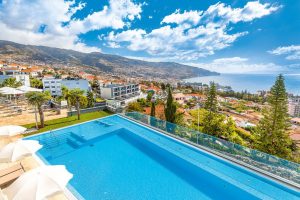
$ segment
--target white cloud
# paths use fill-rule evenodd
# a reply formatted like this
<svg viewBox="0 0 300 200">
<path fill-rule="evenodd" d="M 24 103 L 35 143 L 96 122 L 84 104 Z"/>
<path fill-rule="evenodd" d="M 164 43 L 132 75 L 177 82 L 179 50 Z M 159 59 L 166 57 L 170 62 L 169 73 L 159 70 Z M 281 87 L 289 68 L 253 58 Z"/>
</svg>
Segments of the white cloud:
<svg viewBox="0 0 300 200">
<path fill-rule="evenodd" d="M 181 12 L 177 10 L 173 13 L 165 17 L 162 21 L 163 26 L 148 32 L 141 29 L 128 30 L 119 33 L 111 32 L 106 39 L 109 41 L 118 43 L 122 46 L 124 46 L 133 51 L 145 51 L 151 55 L 162 56 L 176 60 L 196 60 L 204 56 L 212 55 L 217 51 L 230 46 L 239 38 L 247 34 L 247 32 L 240 32 L 232 33 L 232 24 L 240 22 L 248 22 L 261 17 L 268 15 L 280 8 L 280 7 L 266 3 L 262 4 L 258 1 L 253 2 L 249 2 L 242 8 L 232 8 L 222 3 L 218 3 L 209 7 L 206 11 L 187 11 Z"/>
<path fill-rule="evenodd" d="M 202 11 L 185 11 L 182 13 L 181 14 L 179 9 L 178 9 L 173 13 L 165 17 L 164 18 L 161 23 L 168 23 L 166 24 L 173 23 L 180 24 L 184 22 L 188 22 L 192 23 L 196 25 L 200 21 L 201 17 Z"/>
<path fill-rule="evenodd" d="M 78 39 L 78 34 L 90 31 L 110 27 L 114 29 L 121 28 L 125 26 L 129 26 L 131 21 L 137 18 L 140 18 L 141 6 L 140 4 L 135 4 L 130 0 L 110 0 L 109 5 L 104 7 L 101 11 L 92 13 L 82 20 L 72 18 L 75 13 L 79 11 L 86 5 L 82 3 L 76 4 L 75 1 L 53 0 L 49 1 L 41 0 L 4 0 L 0 7 L 0 39 L 12 41 L 24 44 L 39 45 L 77 50 L 84 52 L 100 51 L 100 49 L 96 47 L 92 47 L 88 46 Z M 41 26 L 46 27 L 43 33 L 39 32 Z"/>
<path fill-rule="evenodd" d="M 129 26 L 130 24 L 129 22 L 137 18 L 139 19 L 141 18 L 140 14 L 143 10 L 141 8 L 142 4 L 135 4 L 130 0 L 109 0 L 109 6 L 104 6 L 103 10 L 96 12 L 92 13 L 82 20 L 72 20 L 69 27 L 72 32 L 79 33 L 85 33 L 92 30 L 96 30 L 104 28 L 110 27 L 114 29 L 120 29 L 125 26 Z"/>
<path fill-rule="evenodd" d="M 114 42 L 108 42 L 107 45 L 108 47 L 113 48 L 120 48 L 120 45 Z"/>
<path fill-rule="evenodd" d="M 279 47 L 271 51 L 268 52 L 274 55 L 286 55 L 286 59 L 291 60 L 300 60 L 300 45 L 296 46 L 297 45 L 293 45 L 289 46 Z"/>
<path fill-rule="evenodd" d="M 232 23 L 245 22 L 249 22 L 255 19 L 260 18 L 264 16 L 270 15 L 273 12 L 277 11 L 281 6 L 272 5 L 268 3 L 263 4 L 258 1 L 251 1 L 253 2 L 249 2 L 242 8 L 231 8 L 231 6 L 227 6 L 223 3 L 218 3 L 209 7 L 207 11 L 204 13 L 202 17 L 207 20 L 217 20 L 221 21 L 225 23 L 231 22 Z"/>
<path fill-rule="evenodd" d="M 222 73 L 267 73 L 278 72 L 282 71 L 282 67 L 279 66 L 273 63 L 250 63 L 248 59 L 246 58 L 237 57 L 234 57 L 230 58 L 222 58 L 216 59 L 209 63 L 184 63 L 192 66 L 199 67 L 210 70 L 215 71 Z"/>
</svg>

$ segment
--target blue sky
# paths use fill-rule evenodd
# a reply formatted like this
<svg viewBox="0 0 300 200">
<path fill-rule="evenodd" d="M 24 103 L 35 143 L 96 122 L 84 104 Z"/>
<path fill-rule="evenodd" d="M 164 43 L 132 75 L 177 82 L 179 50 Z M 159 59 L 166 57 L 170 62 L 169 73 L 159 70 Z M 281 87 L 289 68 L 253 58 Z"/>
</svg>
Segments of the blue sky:
<svg viewBox="0 0 300 200">
<path fill-rule="evenodd" d="M 75 50 L 85 52 L 97 51 L 150 61 L 173 61 L 200 67 L 224 73 L 300 73 L 300 0 L 262 0 L 258 1 L 232 0 L 221 1 L 209 0 L 163 0 L 79 0 L 70 1 L 56 0 L 49 1 L 37 0 L 0 0 L 0 39 L 26 44 L 41 45 Z"/>
</svg>

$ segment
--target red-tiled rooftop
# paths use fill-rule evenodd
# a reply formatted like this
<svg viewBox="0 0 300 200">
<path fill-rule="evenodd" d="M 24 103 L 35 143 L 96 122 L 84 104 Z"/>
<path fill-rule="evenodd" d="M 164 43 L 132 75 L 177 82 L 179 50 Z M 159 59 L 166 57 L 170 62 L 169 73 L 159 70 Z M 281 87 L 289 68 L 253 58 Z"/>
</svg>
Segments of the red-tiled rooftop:
<svg viewBox="0 0 300 200">
<path fill-rule="evenodd" d="M 296 141 L 300 140 L 300 133 L 298 133 L 290 135 L 290 137 L 292 140 L 296 140 Z"/>
</svg>

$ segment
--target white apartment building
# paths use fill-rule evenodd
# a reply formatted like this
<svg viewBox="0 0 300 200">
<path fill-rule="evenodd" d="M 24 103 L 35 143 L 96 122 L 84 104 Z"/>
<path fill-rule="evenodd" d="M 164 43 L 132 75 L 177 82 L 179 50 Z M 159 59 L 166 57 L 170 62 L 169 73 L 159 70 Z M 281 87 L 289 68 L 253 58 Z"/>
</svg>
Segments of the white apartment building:
<svg viewBox="0 0 300 200">
<path fill-rule="evenodd" d="M 62 79 L 61 84 L 65 86 L 69 89 L 73 89 L 78 88 L 85 91 L 85 93 L 90 90 L 90 86 L 88 80 L 82 79 Z"/>
<path fill-rule="evenodd" d="M 288 101 L 289 101 L 288 104 L 288 113 L 293 117 L 300 117 L 300 97 L 290 97 Z"/>
<path fill-rule="evenodd" d="M 101 97 L 105 99 L 125 99 L 140 95 L 140 89 L 139 84 L 133 84 L 129 83 L 127 84 L 117 84 L 101 85 L 100 87 Z"/>
<path fill-rule="evenodd" d="M 73 89 L 77 88 L 85 91 L 86 92 L 91 89 L 88 81 L 84 79 L 61 79 L 49 78 L 45 78 L 42 80 L 43 84 L 43 90 L 46 91 L 50 91 L 51 95 L 54 96 L 60 96 L 62 95 L 62 91 L 61 90 L 62 86 L 66 86 L 69 89 Z"/>
<path fill-rule="evenodd" d="M 50 91 L 52 97 L 53 96 L 60 96 L 62 95 L 61 86 L 62 79 L 48 78 L 44 78 L 43 80 L 42 78 L 43 86 L 43 90 L 46 91 Z"/>
<path fill-rule="evenodd" d="M 21 73 L 20 69 L 15 67 L 4 67 L 0 69 L 0 83 L 1 83 L 6 79 L 10 78 L 14 78 L 17 80 L 15 81 L 19 81 L 23 84 L 22 85 L 30 87 L 30 80 L 29 75 L 28 75 Z"/>
</svg>

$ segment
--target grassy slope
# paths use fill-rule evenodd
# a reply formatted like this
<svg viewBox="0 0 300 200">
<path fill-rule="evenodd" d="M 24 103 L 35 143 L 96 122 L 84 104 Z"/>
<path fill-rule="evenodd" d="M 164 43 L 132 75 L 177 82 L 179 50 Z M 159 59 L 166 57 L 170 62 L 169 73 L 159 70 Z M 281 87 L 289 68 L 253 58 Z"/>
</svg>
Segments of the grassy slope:
<svg viewBox="0 0 300 200">
<path fill-rule="evenodd" d="M 45 127 L 43 128 L 41 128 L 37 131 L 29 133 L 24 135 L 25 136 L 31 135 L 47 131 L 63 127 L 72 125 L 91 120 L 98 118 L 104 117 L 109 115 L 113 113 L 111 113 L 106 111 L 98 111 L 100 112 L 95 112 L 83 114 L 80 115 L 81 119 L 79 120 L 77 120 L 77 115 L 75 116 L 68 117 L 45 121 Z M 33 124 L 28 124 L 24 126 L 27 128 L 35 128 L 35 123 L 31 123 Z"/>
</svg>

